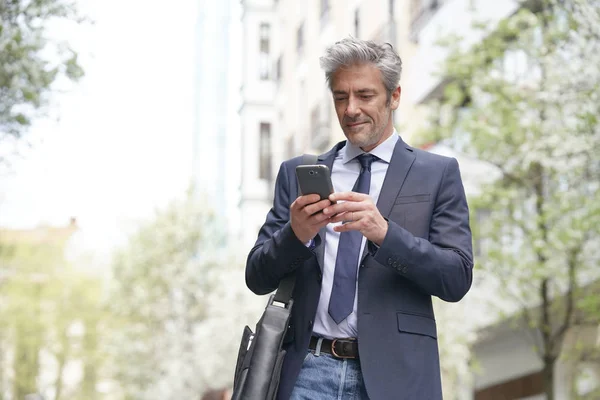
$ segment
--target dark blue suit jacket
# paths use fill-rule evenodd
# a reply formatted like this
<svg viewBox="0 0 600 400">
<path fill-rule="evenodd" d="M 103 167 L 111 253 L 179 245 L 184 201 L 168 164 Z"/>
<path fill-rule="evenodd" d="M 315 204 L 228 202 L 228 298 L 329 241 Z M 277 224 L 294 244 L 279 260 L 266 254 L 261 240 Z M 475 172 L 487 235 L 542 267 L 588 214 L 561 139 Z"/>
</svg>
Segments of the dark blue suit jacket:
<svg viewBox="0 0 600 400">
<path fill-rule="evenodd" d="M 360 267 L 358 281 L 358 339 L 361 369 L 368 394 L 371 400 L 405 399 L 410 400 L 433 400 L 442 399 L 436 328 L 431 296 L 454 302 L 459 301 L 469 290 L 472 280 L 472 245 L 468 209 L 457 160 L 412 148 L 399 139 L 394 151 L 377 204 L 382 215 L 389 220 L 388 232 L 380 248 L 374 253 L 366 252 Z M 298 240 L 291 229 L 289 207 L 298 195 L 294 168 L 301 163 L 301 156 L 282 163 L 277 177 L 273 207 L 270 211 L 247 260 L 246 281 L 249 288 L 257 294 L 266 294 L 276 289 L 282 277 L 293 272 L 297 274 L 290 330 L 285 345 L 288 351 L 283 368 L 278 399 L 289 398 L 307 352 L 320 292 L 325 229 L 315 238 L 316 246 L 312 251 Z M 319 156 L 319 163 L 326 164 L 331 170 L 336 152 L 346 144 L 342 141 L 327 153 Z"/>
</svg>

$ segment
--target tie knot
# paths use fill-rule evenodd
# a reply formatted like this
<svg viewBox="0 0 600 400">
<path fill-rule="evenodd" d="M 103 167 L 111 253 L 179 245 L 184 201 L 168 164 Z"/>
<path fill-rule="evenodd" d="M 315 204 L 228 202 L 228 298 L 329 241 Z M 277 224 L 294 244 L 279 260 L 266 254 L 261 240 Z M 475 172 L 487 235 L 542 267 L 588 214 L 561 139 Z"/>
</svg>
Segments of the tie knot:
<svg viewBox="0 0 600 400">
<path fill-rule="evenodd" d="M 357 157 L 360 163 L 362 168 L 370 171 L 371 167 L 371 164 L 378 159 L 378 157 L 374 155 L 367 153 L 363 153 Z"/>
</svg>

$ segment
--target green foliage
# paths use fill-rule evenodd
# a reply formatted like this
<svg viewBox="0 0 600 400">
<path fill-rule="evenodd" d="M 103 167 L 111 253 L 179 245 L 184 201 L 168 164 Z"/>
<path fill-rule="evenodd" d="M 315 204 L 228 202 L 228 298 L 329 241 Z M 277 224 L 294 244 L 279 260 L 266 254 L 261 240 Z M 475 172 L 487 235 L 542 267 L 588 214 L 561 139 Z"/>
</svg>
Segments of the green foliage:
<svg viewBox="0 0 600 400">
<path fill-rule="evenodd" d="M 126 399 L 197 398 L 205 388 L 230 384 L 236 351 L 236 343 L 230 343 L 232 338 L 237 340 L 245 319 L 239 313 L 248 313 L 241 296 L 247 292 L 240 267 L 225 251 L 222 221 L 190 194 L 185 199 L 175 201 L 138 229 L 130 238 L 126 246 L 115 255 L 113 266 L 113 286 L 111 290 L 109 309 L 113 317 L 111 328 L 111 352 L 113 356 L 113 373 Z M 227 342 L 224 350 L 218 347 Z"/>
<path fill-rule="evenodd" d="M 598 277 L 600 230 L 600 160 L 600 125 L 597 117 L 600 113 L 600 33 L 600 9 L 594 0 L 539 0 L 533 9 L 524 7 L 495 26 L 480 25 L 486 32 L 485 39 L 470 49 L 461 49 L 458 42 L 447 42 L 451 52 L 444 69 L 447 84 L 442 98 L 430 106 L 432 121 L 426 135 L 451 144 L 470 157 L 488 162 L 499 177 L 482 188 L 482 195 L 471 202 L 471 208 L 488 216 L 474 229 L 476 241 L 482 244 L 478 267 L 499 282 L 498 286 L 520 309 L 526 325 L 541 331 L 541 340 L 534 344 L 546 362 L 553 363 L 560 355 L 565 335 L 569 328 L 581 322 L 584 315 L 600 319 L 596 305 L 600 294 L 584 289 Z"/>
<path fill-rule="evenodd" d="M 46 393 L 48 386 L 57 390 L 54 399 L 77 398 L 95 399 L 97 378 L 93 378 L 94 389 L 84 397 L 78 397 L 81 387 L 69 387 L 70 397 L 63 392 L 65 368 L 69 362 L 79 362 L 101 366 L 98 343 L 86 346 L 87 337 L 93 332 L 88 328 L 101 324 L 104 318 L 101 308 L 101 281 L 68 264 L 63 257 L 65 243 L 60 241 L 37 243 L 24 240 L 5 244 L 0 255 L 0 271 L 3 277 L 0 281 L 0 319 L 3 323 L 0 327 L 0 362 L 6 370 L 5 378 L 10 378 L 9 387 L 0 387 L 0 395 L 7 391 L 13 394 L 10 398 L 22 398 L 29 393 Z M 84 381 L 90 378 L 88 372 L 84 371 Z M 55 368 L 48 368 L 49 362 L 54 364 Z M 13 361 L 8 364 L 10 353 Z"/>
<path fill-rule="evenodd" d="M 63 0 L 8 0 L 0 2 L 0 143 L 9 139 L 18 139 L 24 134 L 34 118 L 40 114 L 51 98 L 54 83 L 62 76 L 75 81 L 83 75 L 83 71 L 79 64 L 77 54 L 66 45 L 49 39 L 48 34 L 48 25 L 58 20 L 71 20 L 77 22 L 81 21 L 74 2 Z"/>
</svg>

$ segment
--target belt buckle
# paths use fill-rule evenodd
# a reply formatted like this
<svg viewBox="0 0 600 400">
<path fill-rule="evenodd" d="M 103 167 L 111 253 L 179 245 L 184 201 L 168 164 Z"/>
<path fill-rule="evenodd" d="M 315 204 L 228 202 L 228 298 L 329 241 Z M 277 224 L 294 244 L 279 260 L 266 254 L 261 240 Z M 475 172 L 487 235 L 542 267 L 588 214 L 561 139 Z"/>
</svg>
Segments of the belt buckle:
<svg viewBox="0 0 600 400">
<path fill-rule="evenodd" d="M 342 356 L 338 354 L 337 353 L 335 350 L 335 345 L 338 340 L 354 341 L 351 339 L 336 339 L 338 338 L 334 339 L 333 340 L 331 344 L 331 349 L 332 353 L 336 358 L 345 359 L 353 359 L 356 357 L 352 356 Z"/>
</svg>

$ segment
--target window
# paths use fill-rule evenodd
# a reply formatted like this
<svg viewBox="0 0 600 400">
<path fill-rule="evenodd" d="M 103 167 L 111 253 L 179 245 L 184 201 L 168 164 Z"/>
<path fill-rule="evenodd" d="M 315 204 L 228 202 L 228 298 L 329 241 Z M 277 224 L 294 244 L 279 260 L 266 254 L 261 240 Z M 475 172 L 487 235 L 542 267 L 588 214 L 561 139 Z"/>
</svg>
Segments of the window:
<svg viewBox="0 0 600 400">
<path fill-rule="evenodd" d="M 259 178 L 261 179 L 270 181 L 272 177 L 271 168 L 271 123 L 260 123 L 259 142 Z"/>
<path fill-rule="evenodd" d="M 393 48 L 396 47 L 397 37 L 397 25 L 395 19 L 395 0 L 388 0 L 387 19 L 385 23 L 380 24 L 378 31 L 372 36 L 372 39 L 378 42 L 382 43 L 386 43 L 392 46 Z"/>
<path fill-rule="evenodd" d="M 270 50 L 270 25 L 267 23 L 261 23 L 259 33 L 260 37 L 259 48 L 259 63 L 260 63 L 259 67 L 260 79 L 263 80 L 268 80 L 270 76 L 270 56 L 269 58 Z"/>
<path fill-rule="evenodd" d="M 279 56 L 276 62 L 275 69 L 275 78 L 276 82 L 280 82 L 282 78 L 282 59 L 283 55 Z"/>
<path fill-rule="evenodd" d="M 320 1 L 321 7 L 321 18 L 322 16 L 328 13 L 330 5 L 328 4 L 330 3 L 329 0 L 322 0 Z"/>
<path fill-rule="evenodd" d="M 358 7 L 355 11 L 354 20 L 354 36 L 357 38 L 359 38 L 360 28 L 360 15 Z"/>
<path fill-rule="evenodd" d="M 292 132 L 290 136 L 286 139 L 286 150 L 287 158 L 291 158 L 295 156 L 296 154 L 294 138 L 294 133 Z"/>
<path fill-rule="evenodd" d="M 319 135 L 318 136 L 319 130 L 319 106 L 317 105 L 311 110 L 310 123 L 311 145 L 316 148 L 315 144 L 317 144 L 315 142 Z"/>
<path fill-rule="evenodd" d="M 297 30 L 296 37 L 296 49 L 299 56 L 303 55 L 302 54 L 304 43 L 304 23 L 301 23 Z"/>
<path fill-rule="evenodd" d="M 410 7 L 410 18 L 411 24 L 410 28 L 411 32 L 410 34 L 413 41 L 417 41 L 419 33 L 441 6 L 445 0 L 411 0 Z"/>
<path fill-rule="evenodd" d="M 326 93 L 324 98 L 327 100 L 320 102 L 313 107 L 310 114 L 310 133 L 311 147 L 318 151 L 325 151 L 329 145 L 330 139 L 330 125 L 331 101 L 327 101 L 331 94 Z"/>
<path fill-rule="evenodd" d="M 327 23 L 329 19 L 330 0 L 320 0 L 320 12 L 321 28 L 323 28 Z"/>
</svg>

